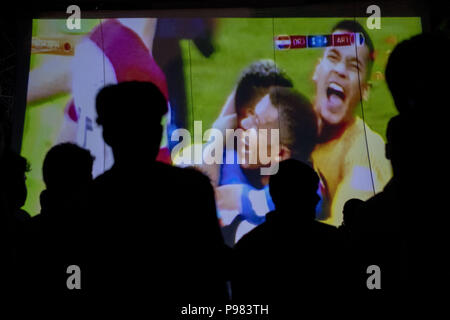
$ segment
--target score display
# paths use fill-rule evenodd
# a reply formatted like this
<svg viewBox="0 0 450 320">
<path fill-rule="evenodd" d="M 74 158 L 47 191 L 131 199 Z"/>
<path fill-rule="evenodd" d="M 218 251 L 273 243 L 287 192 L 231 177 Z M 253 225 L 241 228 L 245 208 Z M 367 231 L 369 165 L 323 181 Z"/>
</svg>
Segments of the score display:
<svg viewBox="0 0 450 320">
<path fill-rule="evenodd" d="M 274 41 L 276 49 L 281 50 L 295 49 L 310 48 L 320 48 L 332 46 L 349 46 L 353 45 L 362 46 L 364 43 L 364 37 L 362 33 L 341 33 L 339 34 L 317 35 L 279 35 L 274 37 Z"/>
</svg>

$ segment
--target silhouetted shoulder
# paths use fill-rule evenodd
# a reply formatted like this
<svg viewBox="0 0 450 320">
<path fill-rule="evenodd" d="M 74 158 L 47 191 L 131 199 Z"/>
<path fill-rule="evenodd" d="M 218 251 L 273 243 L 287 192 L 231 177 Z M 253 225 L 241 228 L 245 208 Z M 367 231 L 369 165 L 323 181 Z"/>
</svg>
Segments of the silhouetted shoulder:
<svg viewBox="0 0 450 320">
<path fill-rule="evenodd" d="M 314 230 L 320 232 L 324 232 L 332 234 L 336 234 L 338 231 L 337 227 L 330 225 L 321 222 L 315 221 L 313 225 L 314 225 Z"/>
<path fill-rule="evenodd" d="M 193 179 L 197 179 L 201 180 L 205 182 L 208 181 L 209 183 L 209 178 L 203 173 L 198 169 L 193 167 L 188 167 L 184 168 L 173 166 L 168 165 L 161 163 L 161 165 L 166 165 L 164 166 L 168 167 L 176 174 L 185 175 L 183 176 L 189 177 Z"/>
<path fill-rule="evenodd" d="M 108 184 L 110 182 L 114 179 L 114 174 L 113 169 L 106 171 L 100 175 L 96 177 L 93 181 L 93 185 L 92 186 L 94 189 L 100 185 Z"/>
<path fill-rule="evenodd" d="M 251 251 L 257 250 L 261 250 L 261 251 L 265 250 L 267 245 L 271 243 L 272 237 L 272 231 L 270 226 L 266 221 L 243 236 L 233 248 L 235 252 L 242 252 L 250 250 Z"/>
<path fill-rule="evenodd" d="M 158 164 L 159 170 L 166 172 L 167 176 L 173 183 L 173 188 L 179 191 L 183 191 L 188 194 L 195 198 L 201 199 L 206 196 L 204 193 L 206 188 L 208 189 L 207 193 L 213 193 L 213 186 L 211 180 L 207 176 L 197 169 L 189 167 L 185 168 L 175 167 L 161 163 Z M 182 190 L 179 188 L 185 188 Z"/>
<path fill-rule="evenodd" d="M 391 180 L 386 186 L 383 191 L 377 194 L 365 202 L 365 208 L 362 223 L 366 230 L 379 232 L 380 231 L 391 231 L 396 232 L 402 229 L 402 225 L 404 224 L 402 210 L 406 210 L 406 206 L 402 206 L 402 203 L 399 201 L 400 197 L 395 181 Z"/>
</svg>

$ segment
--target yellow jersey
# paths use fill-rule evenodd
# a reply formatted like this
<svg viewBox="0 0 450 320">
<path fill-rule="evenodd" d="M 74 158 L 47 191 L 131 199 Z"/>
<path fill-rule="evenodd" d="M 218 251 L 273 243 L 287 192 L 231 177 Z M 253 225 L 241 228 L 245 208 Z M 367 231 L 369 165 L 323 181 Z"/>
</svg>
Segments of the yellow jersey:
<svg viewBox="0 0 450 320">
<path fill-rule="evenodd" d="M 385 144 L 381 136 L 369 128 L 360 117 L 356 117 L 354 122 L 337 138 L 317 145 L 312 154 L 312 159 L 315 169 L 320 175 L 324 189 L 322 211 L 318 214 L 321 221 L 331 225 L 338 226 L 342 224 L 343 218 L 343 207 L 346 201 L 352 198 L 358 198 L 362 200 L 366 200 L 382 190 L 392 176 L 392 168 L 390 162 L 385 156 Z M 364 125 L 367 133 L 367 146 L 364 129 Z"/>
</svg>

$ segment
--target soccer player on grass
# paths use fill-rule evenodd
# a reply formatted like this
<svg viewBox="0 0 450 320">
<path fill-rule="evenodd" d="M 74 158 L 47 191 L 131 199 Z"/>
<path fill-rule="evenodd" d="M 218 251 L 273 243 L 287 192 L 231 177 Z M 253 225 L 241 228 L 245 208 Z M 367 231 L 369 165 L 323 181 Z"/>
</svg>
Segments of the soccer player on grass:
<svg viewBox="0 0 450 320">
<path fill-rule="evenodd" d="M 339 226 L 343 220 L 343 207 L 346 201 L 352 198 L 357 198 L 365 200 L 382 190 L 392 175 L 391 163 L 385 158 L 385 144 L 382 138 L 376 133 L 359 117 L 354 114 L 361 100 L 367 100 L 369 89 L 368 81 L 373 63 L 373 56 L 374 48 L 370 37 L 360 24 L 351 20 L 345 20 L 338 23 L 333 29 L 333 34 L 352 33 L 362 33 L 365 40 L 364 46 L 332 46 L 326 48 L 320 61 L 316 66 L 313 78 L 316 88 L 314 107 L 318 117 L 319 141 L 312 155 L 314 167 L 321 177 L 322 194 L 324 198 L 322 209 L 318 214 L 318 218 L 331 225 Z"/>
<path fill-rule="evenodd" d="M 152 56 L 152 48 L 157 20 L 153 19 L 107 19 L 96 26 L 89 34 L 78 40 L 75 47 L 75 55 L 71 57 L 60 57 L 56 56 L 49 59 L 40 67 L 31 71 L 30 76 L 30 85 L 27 98 L 28 103 L 63 92 L 72 94 L 72 98 L 69 102 L 64 112 L 63 122 L 58 142 L 74 142 L 82 147 L 90 150 L 95 157 L 93 172 L 94 177 L 111 167 L 113 163 L 112 151 L 103 141 L 101 127 L 96 124 L 95 98 L 98 92 L 103 86 L 128 81 L 146 81 L 154 83 L 168 100 L 167 82 L 164 75 Z M 170 155 L 167 147 L 162 147 L 157 159 L 166 162 L 170 162 Z M 124 106 L 123 112 L 134 112 L 128 106 Z"/>
<path fill-rule="evenodd" d="M 242 168 L 237 162 L 236 150 L 231 146 L 224 145 L 224 160 L 227 153 L 233 155 L 236 164 L 203 164 L 194 166 L 210 178 L 216 193 L 216 203 L 219 216 L 224 232 L 225 241 L 231 246 L 247 231 L 264 221 L 264 216 L 273 206 L 268 190 L 263 188 L 260 182 L 256 181 L 256 187 L 251 185 L 247 178 L 242 172 Z M 255 114 L 256 105 L 268 93 L 272 87 L 293 87 L 292 81 L 285 72 L 278 68 L 274 61 L 269 59 L 263 59 L 254 62 L 249 65 L 241 72 L 235 88 L 229 96 L 218 117 L 214 123 L 213 128 L 220 130 L 225 138 L 227 129 L 239 129 L 244 130 L 249 129 L 242 126 L 242 120 L 251 119 Z M 191 165 L 191 163 L 182 163 L 181 155 L 184 151 L 192 153 L 193 144 L 184 149 L 172 159 L 176 165 Z M 205 143 L 203 147 L 203 154 L 211 154 L 210 149 L 216 147 L 211 143 Z M 260 179 L 259 170 L 246 170 L 247 174 L 253 171 L 256 175 L 256 180 Z M 253 208 L 258 202 L 263 209 L 256 213 Z M 249 201 L 250 188 L 257 191 L 250 193 L 257 196 Z M 264 112 L 264 108 L 260 110 Z"/>
</svg>

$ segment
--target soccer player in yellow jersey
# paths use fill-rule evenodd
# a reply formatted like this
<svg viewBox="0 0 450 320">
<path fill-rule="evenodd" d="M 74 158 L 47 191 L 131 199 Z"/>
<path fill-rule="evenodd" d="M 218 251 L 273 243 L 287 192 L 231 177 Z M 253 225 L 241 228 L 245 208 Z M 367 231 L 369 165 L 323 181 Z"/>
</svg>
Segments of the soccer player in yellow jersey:
<svg viewBox="0 0 450 320">
<path fill-rule="evenodd" d="M 333 29 L 333 33 L 354 33 L 359 32 L 363 34 L 365 41 L 363 45 L 327 47 L 321 59 L 315 69 L 313 80 L 316 86 L 316 94 L 314 102 L 314 107 L 318 118 L 319 142 L 312 153 L 312 160 L 315 168 L 321 178 L 322 195 L 323 199 L 321 208 L 317 215 L 318 219 L 326 223 L 337 226 L 341 225 L 343 218 L 342 214 L 344 203 L 351 198 L 357 198 L 365 200 L 382 190 L 392 175 L 391 163 L 385 158 L 385 144 L 382 138 L 367 126 L 362 119 L 355 115 L 355 111 L 362 99 L 367 99 L 369 88 L 368 82 L 373 62 L 373 44 L 367 33 L 359 23 L 348 19 L 337 24 Z"/>
</svg>

